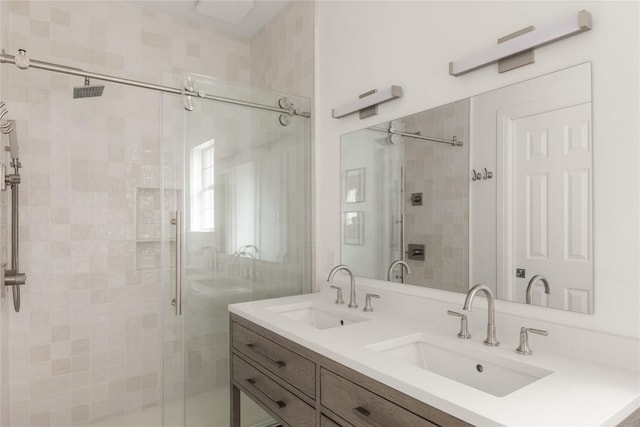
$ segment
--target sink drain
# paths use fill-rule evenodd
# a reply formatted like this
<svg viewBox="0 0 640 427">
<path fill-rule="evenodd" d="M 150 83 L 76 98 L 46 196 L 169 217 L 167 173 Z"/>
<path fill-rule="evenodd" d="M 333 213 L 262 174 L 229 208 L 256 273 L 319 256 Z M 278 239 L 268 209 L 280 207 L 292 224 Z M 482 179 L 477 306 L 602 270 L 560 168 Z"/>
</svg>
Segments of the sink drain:
<svg viewBox="0 0 640 427">
<path fill-rule="evenodd" d="M 484 368 L 483 367 L 481 364 L 477 364 L 476 366 L 476 370 L 481 373 L 482 373 Z"/>
</svg>

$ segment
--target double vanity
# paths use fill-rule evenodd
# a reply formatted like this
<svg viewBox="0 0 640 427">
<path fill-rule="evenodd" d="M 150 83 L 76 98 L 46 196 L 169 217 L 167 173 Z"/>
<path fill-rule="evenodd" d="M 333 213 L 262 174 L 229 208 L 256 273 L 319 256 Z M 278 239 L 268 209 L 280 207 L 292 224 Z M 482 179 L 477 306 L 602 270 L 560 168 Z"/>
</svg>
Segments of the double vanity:
<svg viewBox="0 0 640 427">
<path fill-rule="evenodd" d="M 486 302 L 475 297 L 472 312 L 467 310 L 470 339 L 461 339 L 460 320 L 447 315 L 448 310 L 462 313 L 463 297 L 458 306 L 413 294 L 409 285 L 402 289 L 358 288 L 358 309 L 335 303 L 337 294 L 327 286 L 319 293 L 230 305 L 232 426 L 240 427 L 240 391 L 244 392 L 285 426 L 358 426 L 567 425 L 618 425 L 640 406 L 639 372 L 631 367 L 619 367 L 554 350 L 552 345 L 543 341 L 568 332 L 549 328 L 549 337 L 533 335 L 528 340 L 525 355 L 515 349 L 524 349 L 519 328 L 539 325 L 503 325 L 497 319 L 496 345 L 485 345 L 486 321 L 493 313 L 486 311 Z M 366 293 L 380 294 L 380 298 L 367 306 L 374 311 L 363 312 Z"/>
</svg>

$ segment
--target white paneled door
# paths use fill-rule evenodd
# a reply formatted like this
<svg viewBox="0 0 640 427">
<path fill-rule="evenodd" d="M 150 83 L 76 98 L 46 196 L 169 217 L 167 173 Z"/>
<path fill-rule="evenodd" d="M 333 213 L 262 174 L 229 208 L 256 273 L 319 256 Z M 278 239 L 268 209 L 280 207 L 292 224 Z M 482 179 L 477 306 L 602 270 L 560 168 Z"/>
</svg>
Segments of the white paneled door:
<svg viewBox="0 0 640 427">
<path fill-rule="evenodd" d="M 513 254 L 512 267 L 525 270 L 525 276 L 511 281 L 513 294 L 517 301 L 524 301 L 526 285 L 534 275 L 540 274 L 547 278 L 552 292 L 547 296 L 541 283 L 534 287 L 533 304 L 587 313 L 592 305 L 593 271 L 591 211 L 592 162 L 590 132 L 591 103 L 585 103 L 516 119 L 513 122 L 513 181 L 512 185 L 513 197 Z"/>
</svg>

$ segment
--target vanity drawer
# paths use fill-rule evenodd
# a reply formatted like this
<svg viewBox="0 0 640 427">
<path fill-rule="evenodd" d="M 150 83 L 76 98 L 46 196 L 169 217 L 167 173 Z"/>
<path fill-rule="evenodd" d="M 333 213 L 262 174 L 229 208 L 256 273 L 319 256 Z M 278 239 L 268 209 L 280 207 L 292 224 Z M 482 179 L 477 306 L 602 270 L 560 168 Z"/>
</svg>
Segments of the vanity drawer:
<svg viewBox="0 0 640 427">
<path fill-rule="evenodd" d="M 320 427 L 345 427 L 347 426 L 342 426 L 339 424 L 338 424 L 329 418 L 323 415 L 321 417 Z"/>
<path fill-rule="evenodd" d="M 352 424 L 357 427 L 380 427 L 384 426 L 389 427 L 403 426 L 420 427 L 436 427 L 436 425 L 398 405 L 368 390 L 325 369 L 321 369 L 321 404 L 325 407 Z"/>
<path fill-rule="evenodd" d="M 288 349 L 234 322 L 232 328 L 232 341 L 234 349 L 242 353 L 260 365 L 308 395 L 314 399 L 316 382 L 315 373 L 315 363 Z"/>
<path fill-rule="evenodd" d="M 254 399 L 258 401 L 271 410 L 273 414 L 289 425 L 295 427 L 315 426 L 315 408 L 308 405 L 300 399 L 280 385 L 263 374 L 236 355 L 232 356 L 232 378 Z"/>
</svg>

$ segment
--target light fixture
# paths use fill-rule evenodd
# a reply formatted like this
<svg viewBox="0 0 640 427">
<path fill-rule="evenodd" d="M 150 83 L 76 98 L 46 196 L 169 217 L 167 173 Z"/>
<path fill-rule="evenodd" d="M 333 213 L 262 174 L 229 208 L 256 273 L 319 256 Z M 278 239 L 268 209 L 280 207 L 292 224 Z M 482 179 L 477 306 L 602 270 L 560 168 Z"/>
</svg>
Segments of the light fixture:
<svg viewBox="0 0 640 427">
<path fill-rule="evenodd" d="M 577 15 L 563 21 L 548 26 L 544 28 L 534 30 L 523 34 L 499 44 L 496 46 L 486 50 L 449 63 L 449 74 L 453 76 L 459 76 L 482 67 L 489 65 L 522 52 L 546 45 L 554 42 L 592 29 L 592 18 L 590 12 L 582 9 Z"/>
<path fill-rule="evenodd" d="M 374 91 L 368 92 L 368 95 L 364 96 L 357 100 L 346 105 L 332 109 L 332 118 L 338 118 L 370 108 L 393 99 L 402 97 L 403 94 L 402 87 L 393 84 L 391 87 L 380 91 Z"/>
</svg>

